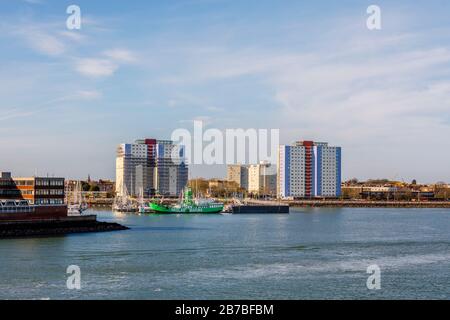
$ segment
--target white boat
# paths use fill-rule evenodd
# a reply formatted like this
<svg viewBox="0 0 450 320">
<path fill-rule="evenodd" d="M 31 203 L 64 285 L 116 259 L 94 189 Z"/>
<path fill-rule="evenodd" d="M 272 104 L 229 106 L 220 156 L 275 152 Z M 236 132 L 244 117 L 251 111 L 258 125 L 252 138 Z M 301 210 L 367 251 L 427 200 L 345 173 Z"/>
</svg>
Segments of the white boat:
<svg viewBox="0 0 450 320">
<path fill-rule="evenodd" d="M 67 202 L 68 216 L 78 216 L 82 215 L 82 213 L 88 209 L 88 205 L 87 204 L 84 200 L 82 195 L 81 186 L 80 182 L 78 180 L 73 193 L 72 201 L 68 200 Z"/>
<path fill-rule="evenodd" d="M 78 216 L 82 215 L 82 214 L 87 208 L 81 205 L 75 204 L 71 204 L 73 205 L 68 205 L 67 208 L 68 212 L 68 216 Z"/>
<path fill-rule="evenodd" d="M 113 211 L 120 212 L 134 212 L 136 211 L 136 207 L 128 193 L 127 187 L 123 183 L 121 186 L 121 190 L 120 194 L 115 196 L 114 200 L 113 205 L 112 207 Z"/>
<path fill-rule="evenodd" d="M 147 205 L 146 207 L 143 192 L 143 188 L 140 188 L 140 191 L 138 201 L 138 212 L 142 214 L 151 213 L 153 213 L 153 210 Z"/>
</svg>

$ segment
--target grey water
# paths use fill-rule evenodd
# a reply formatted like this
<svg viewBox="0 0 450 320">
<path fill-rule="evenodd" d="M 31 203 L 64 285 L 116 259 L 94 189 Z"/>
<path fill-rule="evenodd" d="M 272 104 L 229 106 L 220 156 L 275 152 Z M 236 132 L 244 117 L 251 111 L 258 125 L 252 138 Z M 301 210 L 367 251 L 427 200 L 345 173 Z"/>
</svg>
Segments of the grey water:
<svg viewBox="0 0 450 320">
<path fill-rule="evenodd" d="M 66 236 L 0 240 L 0 299 L 450 299 L 450 209 L 401 209 L 347 208 L 293 209 L 289 215 L 138 215 L 113 213 L 109 211 L 93 211 L 101 221 L 114 221 L 132 228 L 125 231 L 102 233 L 73 234 Z M 66 272 L 69 265 L 76 265 L 80 268 L 81 290 L 68 290 L 66 283 L 69 276 Z M 371 265 L 379 265 L 381 289 L 369 290 L 366 284 L 369 275 L 366 268 Z"/>
</svg>

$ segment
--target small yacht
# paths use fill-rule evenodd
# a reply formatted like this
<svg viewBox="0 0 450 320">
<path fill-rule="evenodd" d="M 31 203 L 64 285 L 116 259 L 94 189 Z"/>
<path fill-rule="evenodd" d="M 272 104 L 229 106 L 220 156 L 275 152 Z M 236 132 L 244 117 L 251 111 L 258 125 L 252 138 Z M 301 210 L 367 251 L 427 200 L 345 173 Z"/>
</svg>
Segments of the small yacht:
<svg viewBox="0 0 450 320">
<path fill-rule="evenodd" d="M 81 185 L 79 181 L 78 181 L 76 185 L 75 189 L 73 192 L 73 197 L 72 201 L 67 200 L 67 212 L 68 216 L 78 216 L 82 215 L 82 213 L 88 209 L 88 205 L 87 204 L 83 199 L 81 189 Z"/>
</svg>

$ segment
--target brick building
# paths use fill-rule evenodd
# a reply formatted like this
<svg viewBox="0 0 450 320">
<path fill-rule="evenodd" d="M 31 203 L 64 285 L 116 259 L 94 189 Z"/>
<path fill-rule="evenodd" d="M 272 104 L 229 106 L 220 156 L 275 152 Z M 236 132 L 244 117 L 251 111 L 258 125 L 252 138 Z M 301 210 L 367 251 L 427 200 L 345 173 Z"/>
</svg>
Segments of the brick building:
<svg viewBox="0 0 450 320">
<path fill-rule="evenodd" d="M 64 204 L 65 193 L 64 192 L 64 178 L 50 177 L 26 177 L 20 178 L 12 177 L 10 172 L 2 172 L 0 175 L 0 199 L 7 200 L 7 199 L 26 200 L 31 204 L 40 205 L 55 205 Z"/>
</svg>

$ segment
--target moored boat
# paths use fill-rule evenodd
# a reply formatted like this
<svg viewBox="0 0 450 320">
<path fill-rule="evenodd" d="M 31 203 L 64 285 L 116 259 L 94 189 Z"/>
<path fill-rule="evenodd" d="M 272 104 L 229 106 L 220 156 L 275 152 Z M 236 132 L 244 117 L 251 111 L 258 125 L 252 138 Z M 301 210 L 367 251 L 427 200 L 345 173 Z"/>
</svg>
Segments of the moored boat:
<svg viewBox="0 0 450 320">
<path fill-rule="evenodd" d="M 80 181 L 77 181 L 72 197 L 71 201 L 67 200 L 67 208 L 68 216 L 78 216 L 82 215 L 82 213 L 88 209 L 88 205 L 87 204 L 84 200 L 82 194 L 81 186 Z"/>
<path fill-rule="evenodd" d="M 137 210 L 137 206 L 133 201 L 131 197 L 128 192 L 126 185 L 122 183 L 119 194 L 114 198 L 114 201 L 112 206 L 112 210 L 116 212 L 136 212 Z"/>
<path fill-rule="evenodd" d="M 150 202 L 148 206 L 152 212 L 163 214 L 217 214 L 223 211 L 224 204 L 205 199 L 194 199 L 193 194 L 191 188 L 186 188 L 184 192 L 183 196 L 180 202 L 176 205 L 171 206 L 160 203 L 154 202 Z"/>
</svg>

